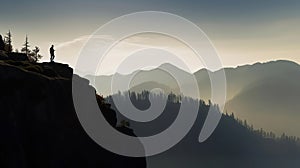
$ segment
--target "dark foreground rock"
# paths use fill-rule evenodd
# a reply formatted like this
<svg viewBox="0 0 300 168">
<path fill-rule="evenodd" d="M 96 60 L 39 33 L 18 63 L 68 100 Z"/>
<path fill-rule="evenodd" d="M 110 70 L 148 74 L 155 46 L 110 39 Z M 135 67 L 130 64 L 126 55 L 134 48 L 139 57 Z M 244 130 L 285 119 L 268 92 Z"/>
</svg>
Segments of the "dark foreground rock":
<svg viewBox="0 0 300 168">
<path fill-rule="evenodd" d="M 137 167 L 139 168 L 146 167 L 146 158 L 133 158 L 121 156 L 110 152 L 102 148 L 93 141 L 85 132 L 79 122 L 74 109 L 72 98 L 72 69 L 67 65 L 55 63 L 49 63 L 33 64 L 25 61 L 19 62 L 6 60 L 0 62 L 0 143 L 0 168 L 58 168 L 81 167 L 85 168 L 104 167 Z M 119 128 L 116 127 L 116 113 L 111 109 L 109 104 L 106 104 L 101 96 L 97 96 L 99 106 L 103 114 L 109 123 L 120 131 L 130 131 L 126 134 L 131 134 L 132 130 Z"/>
</svg>

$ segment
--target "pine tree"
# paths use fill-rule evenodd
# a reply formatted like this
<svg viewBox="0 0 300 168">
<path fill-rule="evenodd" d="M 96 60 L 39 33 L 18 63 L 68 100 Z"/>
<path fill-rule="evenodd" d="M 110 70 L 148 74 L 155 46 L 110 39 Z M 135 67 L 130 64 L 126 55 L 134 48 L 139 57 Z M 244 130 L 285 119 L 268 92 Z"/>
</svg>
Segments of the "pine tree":
<svg viewBox="0 0 300 168">
<path fill-rule="evenodd" d="M 248 128 L 248 124 L 246 120 L 245 119 L 243 125 L 247 128 Z"/>
<path fill-rule="evenodd" d="M 29 54 L 32 60 L 32 61 L 36 62 L 42 58 L 43 57 L 39 54 L 40 48 L 38 46 L 34 46 L 36 47 L 31 51 L 34 51 L 30 54 Z"/>
<path fill-rule="evenodd" d="M 12 36 L 10 30 L 9 31 L 6 35 L 5 38 L 5 50 L 9 53 L 11 53 L 13 51 L 12 42 Z"/>
<path fill-rule="evenodd" d="M 30 47 L 28 40 L 28 36 L 26 35 L 25 43 L 23 45 L 23 49 L 22 47 L 21 52 L 25 53 L 27 56 L 30 52 L 29 46 Z"/>
<path fill-rule="evenodd" d="M 231 118 L 235 119 L 234 113 L 231 113 L 230 116 Z"/>
</svg>

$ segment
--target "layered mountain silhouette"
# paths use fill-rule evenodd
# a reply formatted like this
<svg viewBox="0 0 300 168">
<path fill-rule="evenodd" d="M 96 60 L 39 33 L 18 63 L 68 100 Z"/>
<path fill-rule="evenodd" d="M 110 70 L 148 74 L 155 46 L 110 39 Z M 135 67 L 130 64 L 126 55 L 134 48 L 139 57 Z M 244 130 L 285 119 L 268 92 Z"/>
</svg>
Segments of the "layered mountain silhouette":
<svg viewBox="0 0 300 168">
<path fill-rule="evenodd" d="M 264 63 L 258 63 L 251 65 L 246 65 L 233 68 L 224 68 L 227 80 L 227 101 L 225 111 L 233 112 L 242 119 L 246 119 L 257 128 L 263 128 L 269 131 L 273 131 L 279 134 L 285 132 L 291 135 L 300 136 L 299 128 L 300 112 L 299 114 L 300 105 L 298 101 L 300 97 L 300 65 L 290 61 L 281 60 Z M 170 64 L 164 64 L 155 69 L 146 71 L 136 71 L 129 75 L 116 74 L 113 76 L 87 76 L 88 79 L 95 81 L 94 85 L 99 93 L 106 95 L 112 94 L 111 89 L 111 84 L 113 79 L 127 80 L 132 79 L 129 86 L 129 90 L 139 92 L 146 90 L 150 91 L 155 88 L 160 88 L 166 93 L 170 93 L 181 94 L 180 89 L 175 78 L 164 70 L 168 69 L 180 76 L 194 76 L 198 83 L 200 96 L 203 100 L 208 101 L 211 97 L 211 87 L 209 74 L 218 72 L 212 72 L 206 69 L 202 69 L 192 74 L 185 71 Z M 188 88 L 190 84 L 187 80 L 183 85 Z"/>
<path fill-rule="evenodd" d="M 1 87 L 0 105 L 1 109 L 0 118 L 1 137 L 0 142 L 0 167 L 11 168 L 37 168 L 44 167 L 48 168 L 83 167 L 91 168 L 98 167 L 146 167 L 146 159 L 148 167 L 248 167 L 270 167 L 279 168 L 284 167 L 293 168 L 299 167 L 300 148 L 298 138 L 285 136 L 277 137 L 272 133 L 268 133 L 261 130 L 257 130 L 237 119 L 233 114 L 223 115 L 217 128 L 210 138 L 203 143 L 198 143 L 198 137 L 210 105 L 201 100 L 199 113 L 195 123 L 190 132 L 185 136 L 183 140 L 171 149 L 159 155 L 146 158 L 135 158 L 121 156 L 110 152 L 96 144 L 87 134 L 82 127 L 75 112 L 72 96 L 72 77 L 78 78 L 80 83 L 89 87 L 89 81 L 74 74 L 72 69 L 68 65 L 56 63 L 31 63 L 27 61 L 0 60 L 0 71 Z M 108 98 L 109 104 L 101 96 L 94 94 L 103 115 L 111 126 L 122 133 L 132 136 L 148 136 L 164 131 L 176 118 L 180 104 L 180 97 L 169 95 L 167 106 L 162 115 L 153 121 L 146 123 L 135 122 L 121 115 L 112 100 Z M 146 91 L 141 94 L 136 94 L 131 98 L 133 103 L 140 109 L 146 109 L 150 106 Z M 176 84 L 150 82 L 145 85 L 150 89 L 159 84 L 166 93 L 177 88 Z M 163 81 L 176 81 L 166 74 L 159 79 Z M 232 100 L 245 90 L 242 86 L 238 94 L 232 95 Z M 164 70 L 151 70 L 155 75 L 159 75 Z M 142 89 L 142 84 L 134 85 L 133 89 Z M 128 125 L 120 124 L 122 120 L 129 121 Z M 188 73 L 176 68 L 175 70 L 180 70 L 179 74 L 183 75 Z M 284 63 L 290 66 L 291 62 L 274 62 L 280 64 Z M 205 75 L 203 75 L 200 81 L 205 81 Z M 295 69 L 299 66 L 293 63 Z M 149 73 L 147 70 L 140 73 Z M 145 78 L 141 74 L 140 79 Z M 101 83 L 97 83 L 101 89 Z"/>
<path fill-rule="evenodd" d="M 227 168 L 231 167 L 258 168 L 265 167 L 280 168 L 284 167 L 295 168 L 300 166 L 300 140 L 295 137 L 289 137 L 285 135 L 278 137 L 273 133 L 253 129 L 253 126 L 248 125 L 246 121 L 242 121 L 238 119 L 232 114 L 223 114 L 220 123 L 212 135 L 205 142 L 201 143 L 198 140 L 200 132 L 208 113 L 209 108 L 214 105 L 200 101 L 200 104 L 197 118 L 193 126 L 186 136 L 177 144 L 169 150 L 161 154 L 147 158 L 147 165 L 150 167 L 170 167 L 177 168 L 186 167 L 193 168 L 204 167 L 217 168 L 222 167 Z M 119 98 L 119 100 L 126 100 L 126 94 L 129 94 L 130 99 L 134 106 L 139 109 L 148 109 L 151 105 L 149 99 L 149 92 L 145 92 L 139 93 L 133 92 L 115 95 L 108 97 L 108 101 L 112 104 L 112 108 L 116 110 L 118 121 L 126 121 L 130 123 L 130 127 L 134 129 L 137 136 L 144 137 L 158 134 L 164 131 L 175 121 L 182 103 L 181 98 L 172 94 L 168 96 L 166 106 L 159 117 L 152 121 L 148 122 L 140 122 L 134 121 L 126 117 L 119 112 L 118 107 L 114 103 L 114 99 Z M 173 139 L 178 134 L 182 134 L 179 129 L 167 137 Z M 153 95 L 160 101 L 164 101 L 165 94 L 157 95 Z M 199 101 L 197 100 L 188 100 L 191 101 Z M 158 140 L 156 143 L 160 143 Z M 187 115 L 189 115 L 187 110 Z"/>
<path fill-rule="evenodd" d="M 0 60 L 0 109 L 0 131 L 1 135 L 0 142 L 0 168 L 65 168 L 72 167 L 76 168 L 121 167 L 135 167 L 137 168 L 146 167 L 146 162 L 145 158 L 133 158 L 118 155 L 110 152 L 96 144 L 86 133 L 79 122 L 74 108 L 72 96 L 72 83 L 73 71 L 68 65 L 56 63 L 32 63 L 24 61 Z M 102 97 L 95 94 L 99 107 L 108 123 L 117 130 L 130 135 L 134 136 L 133 130 L 126 127 L 118 127 L 115 111 L 111 109 L 109 104 L 105 103 Z M 89 87 L 89 82 L 85 79 L 79 78 L 80 82 Z"/>
</svg>

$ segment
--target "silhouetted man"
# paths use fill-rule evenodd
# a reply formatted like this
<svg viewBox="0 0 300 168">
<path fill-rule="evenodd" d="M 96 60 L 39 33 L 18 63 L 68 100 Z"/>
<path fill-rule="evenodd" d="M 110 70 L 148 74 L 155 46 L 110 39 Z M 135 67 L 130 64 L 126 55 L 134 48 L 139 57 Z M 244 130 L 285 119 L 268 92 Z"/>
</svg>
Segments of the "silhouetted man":
<svg viewBox="0 0 300 168">
<path fill-rule="evenodd" d="M 54 62 L 54 57 L 55 59 L 54 50 L 55 52 L 54 48 L 54 45 L 52 45 L 50 49 L 50 61 L 53 62 Z"/>
<path fill-rule="evenodd" d="M 1 34 L 0 37 L 0 50 L 4 51 L 5 49 L 5 44 L 3 40 Z"/>
</svg>

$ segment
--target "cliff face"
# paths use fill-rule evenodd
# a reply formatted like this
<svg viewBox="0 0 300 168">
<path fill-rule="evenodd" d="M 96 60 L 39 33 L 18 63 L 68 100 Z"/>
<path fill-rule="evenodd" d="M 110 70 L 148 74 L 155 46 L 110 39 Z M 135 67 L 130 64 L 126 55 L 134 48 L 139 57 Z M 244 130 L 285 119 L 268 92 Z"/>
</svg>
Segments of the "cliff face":
<svg viewBox="0 0 300 168">
<path fill-rule="evenodd" d="M 32 64 L 27 62 L 0 61 L 0 131 L 1 135 L 0 142 L 0 167 L 10 168 L 14 167 L 23 168 L 51 168 L 80 167 L 88 168 L 99 167 L 146 167 L 146 162 L 145 158 L 132 158 L 120 156 L 112 153 L 102 148 L 89 138 L 81 126 L 77 118 L 72 99 L 72 69 L 67 65 L 55 63 Z M 104 116 L 111 125 L 116 127 L 116 113 L 103 100 L 100 96 L 97 96 L 98 103 Z M 128 134 L 133 130 L 116 128 Z"/>
</svg>

